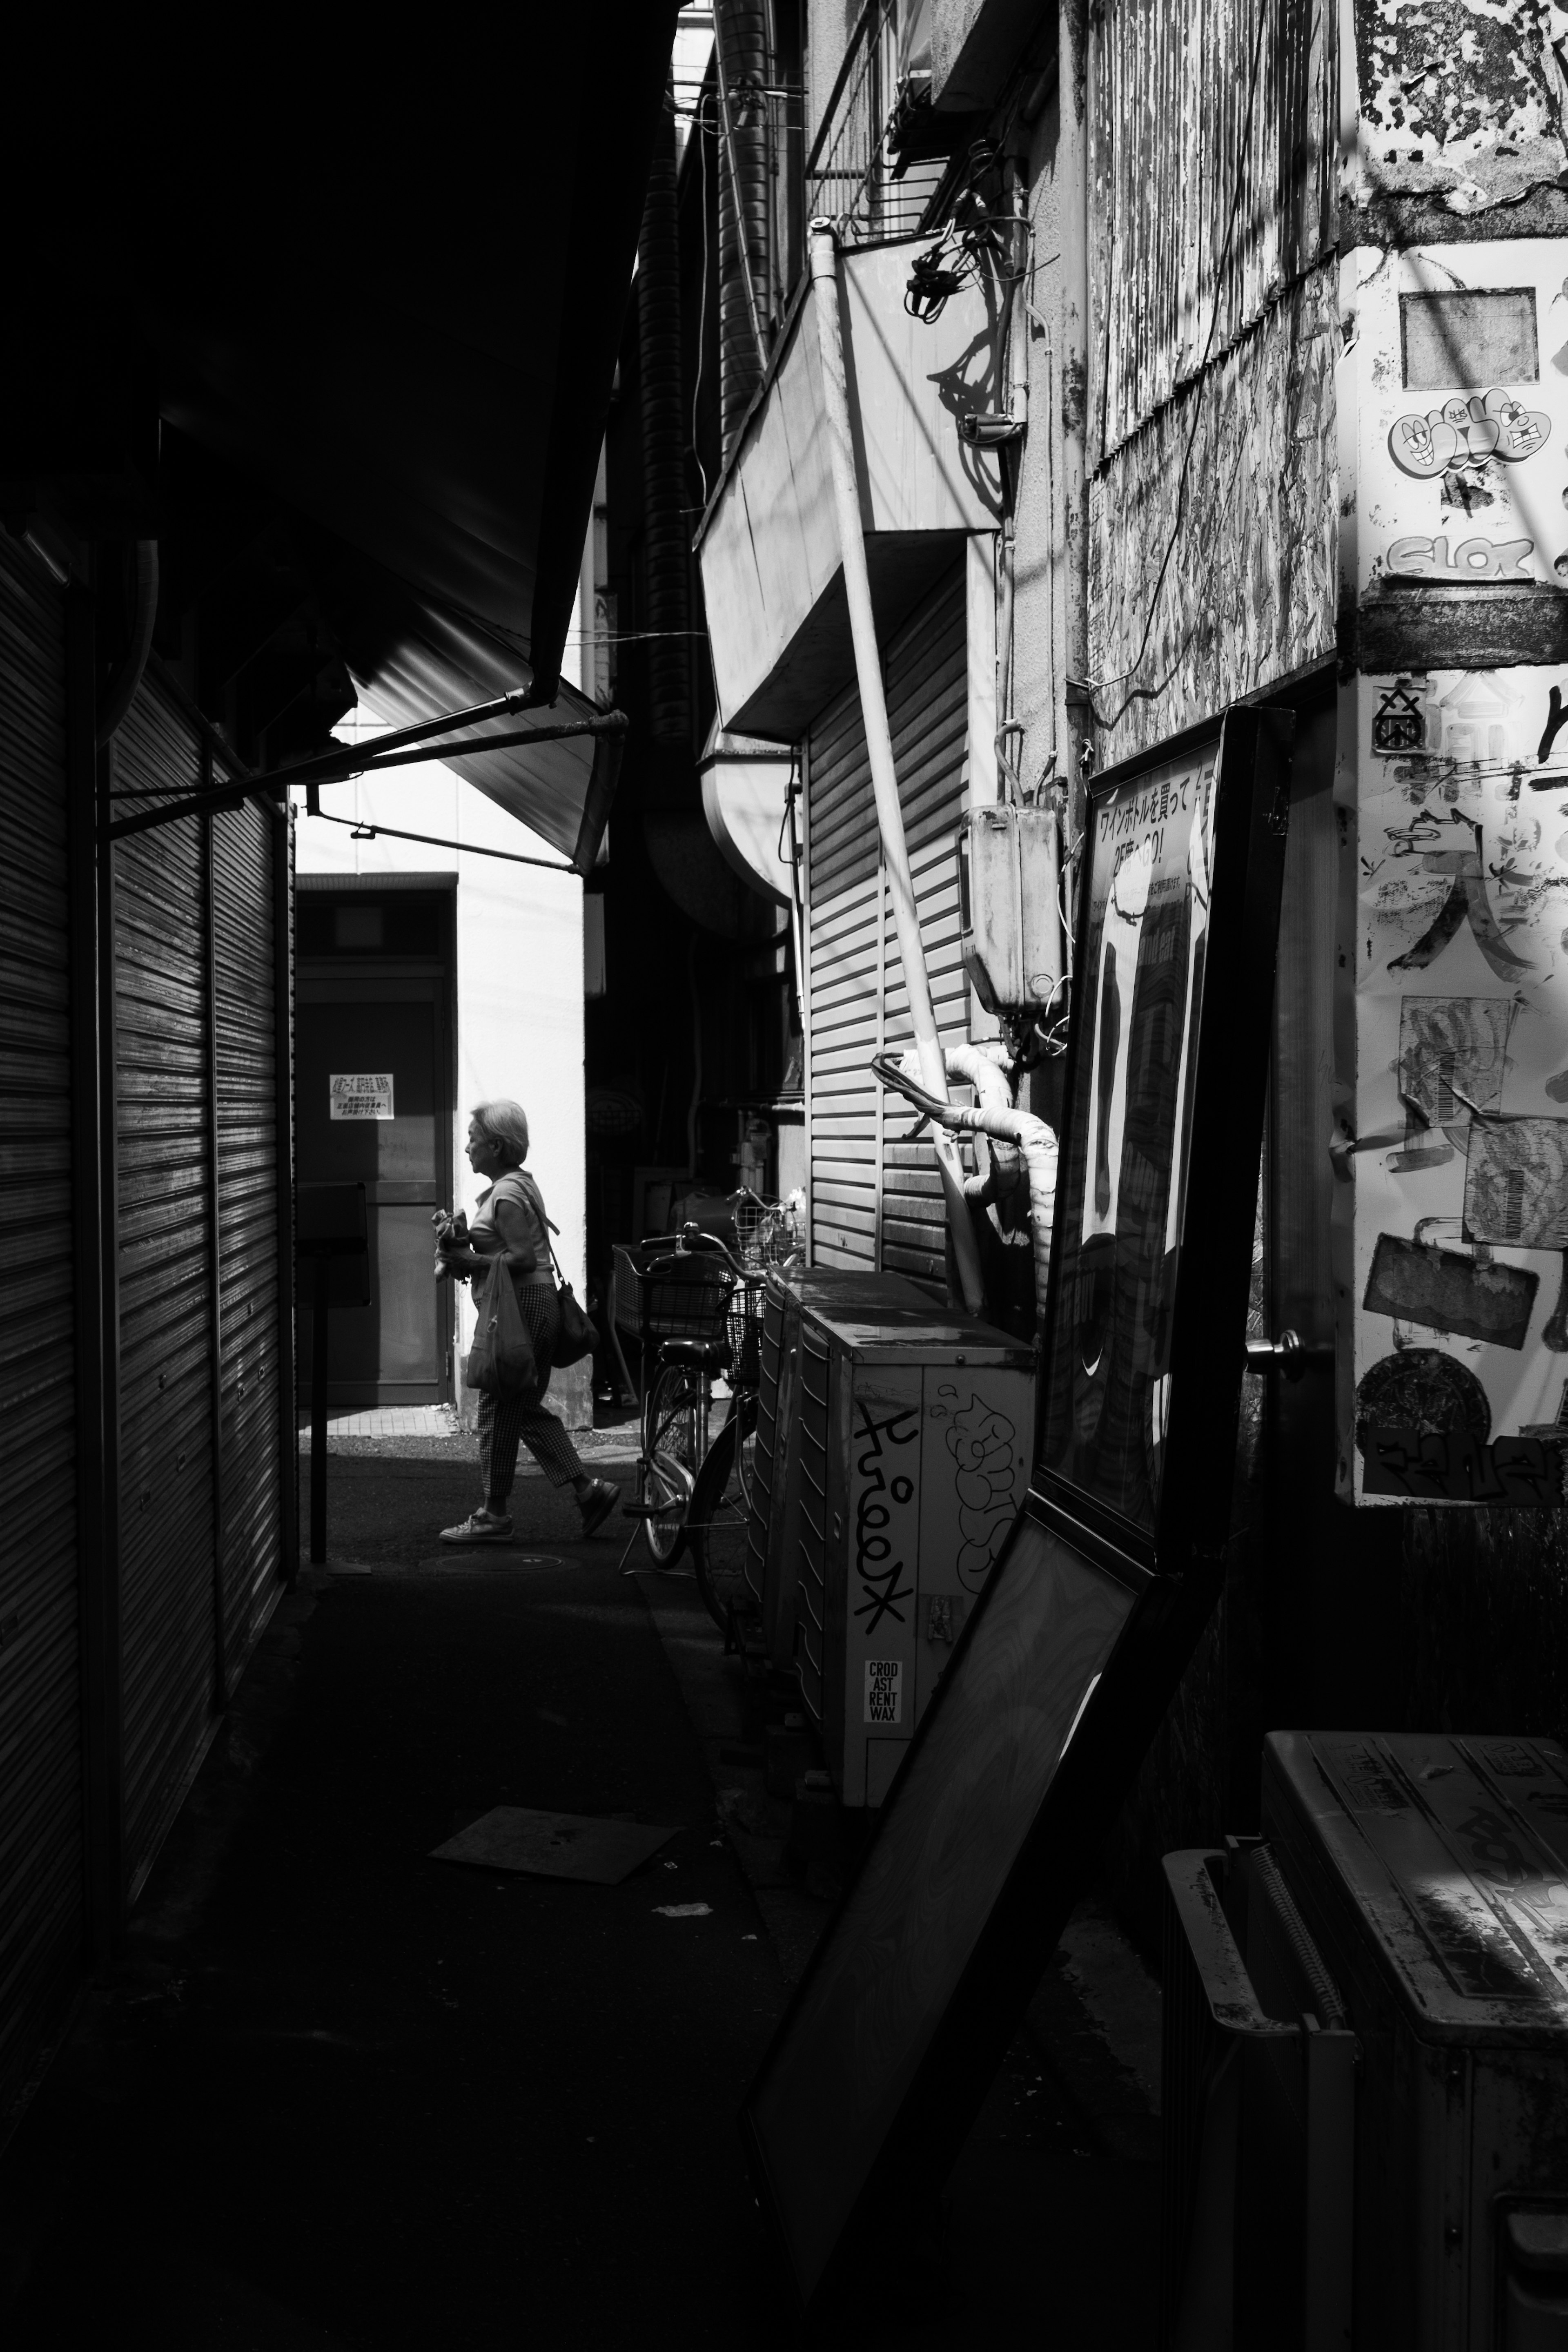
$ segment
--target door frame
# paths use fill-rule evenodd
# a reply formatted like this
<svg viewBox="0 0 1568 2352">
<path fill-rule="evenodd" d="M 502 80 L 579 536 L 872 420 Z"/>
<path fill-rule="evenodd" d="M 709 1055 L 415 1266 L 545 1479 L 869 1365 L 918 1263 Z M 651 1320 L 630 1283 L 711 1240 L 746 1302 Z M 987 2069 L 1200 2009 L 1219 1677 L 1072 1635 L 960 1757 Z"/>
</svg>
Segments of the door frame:
<svg viewBox="0 0 1568 2352">
<path fill-rule="evenodd" d="M 337 898 L 413 894 L 443 899 L 440 957 L 407 958 L 373 953 L 298 957 L 296 979 L 297 1016 L 312 1003 L 396 1002 L 399 991 L 432 990 L 436 1067 L 433 1075 L 437 1102 L 434 1185 L 448 1206 L 454 1202 L 458 1026 L 456 975 L 456 874 L 450 871 L 346 875 L 322 873 L 297 875 L 299 892 Z M 452 1284 L 436 1286 L 439 1374 L 433 1396 L 409 1397 L 410 1383 L 399 1384 L 399 1393 L 383 1393 L 382 1383 L 330 1381 L 328 1401 L 334 1411 L 391 1409 L 401 1403 L 455 1402 L 454 1372 L 455 1313 Z"/>
</svg>

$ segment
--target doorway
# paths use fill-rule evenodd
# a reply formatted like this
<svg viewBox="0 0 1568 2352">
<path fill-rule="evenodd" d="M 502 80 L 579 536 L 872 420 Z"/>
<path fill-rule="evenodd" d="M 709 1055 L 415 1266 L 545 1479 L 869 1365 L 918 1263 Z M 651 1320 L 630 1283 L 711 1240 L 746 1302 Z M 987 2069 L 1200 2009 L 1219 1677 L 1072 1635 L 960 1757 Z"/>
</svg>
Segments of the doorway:
<svg viewBox="0 0 1568 2352">
<path fill-rule="evenodd" d="M 398 887 L 402 877 L 299 877 L 295 1076 L 298 1183 L 363 1182 L 366 1191 L 370 1261 L 370 1304 L 332 1310 L 328 1400 L 331 1407 L 362 1409 L 451 1402 L 452 1286 L 433 1281 L 432 1212 L 451 1205 L 455 1055 L 452 1034 L 453 887 Z M 299 1318 L 299 1394 L 308 1396 L 311 1373 L 310 1318 Z"/>
</svg>

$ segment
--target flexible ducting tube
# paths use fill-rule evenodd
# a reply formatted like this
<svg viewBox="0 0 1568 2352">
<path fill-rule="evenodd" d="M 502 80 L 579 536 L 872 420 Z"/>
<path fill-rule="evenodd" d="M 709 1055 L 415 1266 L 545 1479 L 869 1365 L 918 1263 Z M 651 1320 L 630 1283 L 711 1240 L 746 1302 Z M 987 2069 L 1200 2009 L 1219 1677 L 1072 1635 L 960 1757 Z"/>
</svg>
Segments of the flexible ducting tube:
<svg viewBox="0 0 1568 2352">
<path fill-rule="evenodd" d="M 821 357 L 824 410 L 838 521 L 841 555 L 873 790 L 922 1081 L 939 1104 L 946 1100 L 946 1063 L 936 1024 L 911 871 L 891 737 L 864 547 L 860 479 L 850 416 L 839 299 L 836 240 L 831 225 L 818 220 L 810 226 L 810 264 Z M 939 1130 L 935 1139 L 960 1285 L 968 1312 L 978 1315 L 984 1307 L 984 1285 L 977 1241 L 970 1221 L 962 1171 L 952 1139 Z"/>
<path fill-rule="evenodd" d="M 1038 1329 L 1043 1329 L 1058 1163 L 1058 1139 L 1047 1122 L 1030 1113 L 1013 1108 L 1005 1072 L 981 1048 L 967 1045 L 945 1048 L 947 1075 L 973 1085 L 981 1100 L 973 1108 L 936 1100 L 922 1084 L 916 1056 L 906 1054 L 898 1064 L 884 1055 L 874 1058 L 872 1067 L 882 1083 L 898 1091 L 948 1133 L 968 1132 L 986 1137 L 992 1146 L 990 1171 L 964 1180 L 967 1195 L 976 1204 L 988 1203 L 1016 1188 L 1021 1172 L 1028 1181 Z"/>
<path fill-rule="evenodd" d="M 644 486 L 644 554 L 652 736 L 657 740 L 691 744 L 690 539 L 684 516 L 684 408 L 682 394 L 680 286 L 673 83 L 668 85 L 650 173 L 639 244 L 637 285 Z"/>
<path fill-rule="evenodd" d="M 152 646 L 159 593 L 159 561 L 157 541 L 145 540 L 136 542 L 134 597 L 130 642 L 125 657 L 101 698 L 97 717 L 97 740 L 100 749 L 110 741 L 128 714 L 145 670 Z"/>
</svg>

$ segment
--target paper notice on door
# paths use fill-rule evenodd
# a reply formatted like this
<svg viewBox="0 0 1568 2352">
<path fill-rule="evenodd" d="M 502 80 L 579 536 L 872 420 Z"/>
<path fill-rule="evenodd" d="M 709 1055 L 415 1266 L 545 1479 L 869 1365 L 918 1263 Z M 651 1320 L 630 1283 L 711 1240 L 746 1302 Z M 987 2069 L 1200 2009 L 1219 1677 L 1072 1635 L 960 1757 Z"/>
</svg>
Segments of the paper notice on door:
<svg viewBox="0 0 1568 2352">
<path fill-rule="evenodd" d="M 332 1121 L 350 1119 L 394 1119 L 393 1074 L 332 1074 L 329 1078 L 330 1117 Z"/>
</svg>

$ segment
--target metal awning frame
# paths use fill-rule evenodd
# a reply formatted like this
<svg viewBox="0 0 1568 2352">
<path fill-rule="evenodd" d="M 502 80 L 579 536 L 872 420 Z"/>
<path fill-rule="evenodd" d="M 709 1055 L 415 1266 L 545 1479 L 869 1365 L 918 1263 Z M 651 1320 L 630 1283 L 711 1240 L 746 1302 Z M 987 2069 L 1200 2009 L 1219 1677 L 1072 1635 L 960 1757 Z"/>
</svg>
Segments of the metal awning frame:
<svg viewBox="0 0 1568 2352">
<path fill-rule="evenodd" d="M 630 726 L 626 713 L 615 709 L 589 718 L 444 742 L 435 739 L 535 708 L 528 688 L 489 701 L 416 723 L 262 772 L 249 770 L 172 679 L 164 676 L 199 730 L 207 751 L 230 770 L 234 782 L 193 793 L 177 787 L 180 796 L 154 808 L 140 808 L 135 814 L 110 820 L 102 829 L 110 840 L 155 829 L 190 814 L 234 807 L 256 795 L 275 803 L 294 787 L 305 786 L 313 805 L 319 786 L 427 760 L 444 760 L 535 743 L 588 737 L 608 738 L 618 750 Z M 146 792 L 110 793 L 109 800 L 148 798 Z M 580 870 L 577 858 L 562 870 Z"/>
</svg>

